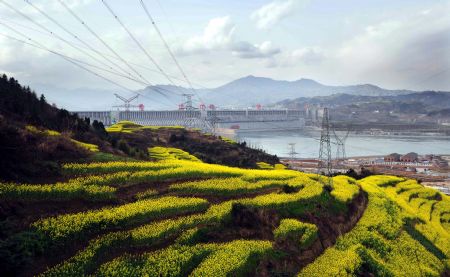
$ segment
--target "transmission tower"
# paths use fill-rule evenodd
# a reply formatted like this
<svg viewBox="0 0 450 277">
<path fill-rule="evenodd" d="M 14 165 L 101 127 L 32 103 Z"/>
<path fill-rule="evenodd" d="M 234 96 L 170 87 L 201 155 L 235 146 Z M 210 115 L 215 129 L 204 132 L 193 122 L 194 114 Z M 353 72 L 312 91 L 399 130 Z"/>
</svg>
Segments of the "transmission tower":
<svg viewBox="0 0 450 277">
<path fill-rule="evenodd" d="M 114 95 L 125 104 L 121 105 L 117 105 L 112 107 L 120 108 L 124 108 L 125 111 L 130 111 L 130 108 L 138 107 L 138 105 L 132 105 L 131 102 L 139 97 L 139 94 L 134 95 L 134 96 L 127 99 L 127 98 L 120 96 L 122 95 L 114 94 Z"/>
<path fill-rule="evenodd" d="M 329 113 L 328 108 L 324 108 L 323 112 L 322 125 L 319 153 L 318 163 L 317 174 L 323 174 L 327 176 L 326 184 L 332 186 L 332 166 L 331 147 L 330 132 L 329 117 Z"/>
<path fill-rule="evenodd" d="M 192 94 L 185 93 L 181 95 L 186 98 L 185 104 L 184 102 L 185 106 L 185 110 L 195 110 L 195 108 L 193 106 L 192 100 L 192 96 L 195 96 Z"/>
<path fill-rule="evenodd" d="M 333 129 L 334 139 L 335 137 L 337 149 L 336 154 L 336 159 L 338 162 L 343 161 L 346 159 L 346 155 L 345 144 L 346 141 L 350 132 L 350 127 L 348 127 L 346 133 L 341 137 L 340 138 L 333 127 Z"/>
<path fill-rule="evenodd" d="M 129 98 L 128 99 L 120 95 L 116 94 L 114 94 L 116 97 L 117 98 L 123 102 L 123 104 L 121 105 L 116 105 L 112 107 L 119 108 L 124 108 L 125 114 L 125 119 L 128 120 L 129 120 L 129 116 L 130 108 L 137 108 L 140 106 L 136 105 L 132 105 L 131 102 L 139 97 L 139 94 L 137 94 Z"/>
<path fill-rule="evenodd" d="M 295 158 L 298 153 L 299 155 L 299 153 L 295 151 L 295 147 L 296 143 L 288 143 L 289 149 L 289 150 L 288 154 L 291 159 L 294 159 Z"/>
<path fill-rule="evenodd" d="M 206 122 L 207 122 L 212 134 L 216 134 L 217 128 L 217 126 L 220 120 L 221 119 L 217 116 L 215 111 L 211 111 L 210 115 L 208 117 L 207 115 Z"/>
</svg>

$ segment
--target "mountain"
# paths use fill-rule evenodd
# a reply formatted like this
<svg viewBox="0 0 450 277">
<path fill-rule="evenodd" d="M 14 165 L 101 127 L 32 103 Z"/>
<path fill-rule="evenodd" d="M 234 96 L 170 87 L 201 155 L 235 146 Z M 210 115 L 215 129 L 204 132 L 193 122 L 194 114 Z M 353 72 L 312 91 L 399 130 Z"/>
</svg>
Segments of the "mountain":
<svg viewBox="0 0 450 277">
<path fill-rule="evenodd" d="M 253 106 L 257 104 L 268 105 L 288 99 L 295 99 L 303 97 L 329 96 L 335 94 L 344 94 L 362 96 L 394 96 L 411 94 L 416 92 L 408 90 L 387 90 L 371 84 L 366 84 L 343 86 L 335 86 L 325 85 L 311 79 L 299 79 L 294 81 L 278 80 L 250 75 L 230 82 L 215 88 L 204 88 L 195 90 L 194 102 L 196 106 L 200 103 L 211 104 L 224 108 L 244 108 Z M 70 89 L 39 85 L 35 87 L 39 93 L 45 94 L 48 100 L 66 109 L 73 111 L 98 110 L 109 110 L 113 106 L 122 103 L 114 97 L 114 93 L 118 93 L 126 97 L 132 97 L 132 92 L 123 93 L 112 90 L 105 90 L 88 88 Z M 193 94 L 193 90 L 185 87 L 169 85 L 157 85 L 146 87 L 137 91 L 141 95 L 134 104 L 143 103 L 146 109 L 177 109 L 179 104 L 186 100 L 181 94 Z"/>
<path fill-rule="evenodd" d="M 232 107 L 238 107 L 243 108 L 260 104 L 266 105 L 278 102 L 287 99 L 295 99 L 301 97 L 327 96 L 335 94 L 343 94 L 369 96 L 390 96 L 414 93 L 416 91 L 404 90 L 387 90 L 374 85 L 369 84 L 345 86 L 330 86 L 322 84 L 310 79 L 301 79 L 293 81 L 278 80 L 262 77 L 258 77 L 250 75 L 233 81 L 213 89 L 200 89 L 195 91 L 205 103 L 223 107 L 227 108 Z M 167 89 L 168 86 L 147 87 L 145 91 L 154 91 L 155 89 Z M 191 91 L 178 87 L 169 87 L 171 91 L 185 91 L 192 93 Z M 177 100 L 177 96 L 173 96 L 171 100 Z"/>
<path fill-rule="evenodd" d="M 353 95 L 349 94 L 336 94 L 328 96 L 306 97 L 302 97 L 290 100 L 283 100 L 274 105 L 283 108 L 297 109 L 305 107 L 305 105 L 322 106 L 331 108 L 333 115 L 332 117 L 337 120 L 347 120 L 367 122 L 401 122 L 405 123 L 410 122 L 436 123 L 450 119 L 450 92 L 442 92 L 428 91 L 406 94 L 382 96 Z"/>
</svg>

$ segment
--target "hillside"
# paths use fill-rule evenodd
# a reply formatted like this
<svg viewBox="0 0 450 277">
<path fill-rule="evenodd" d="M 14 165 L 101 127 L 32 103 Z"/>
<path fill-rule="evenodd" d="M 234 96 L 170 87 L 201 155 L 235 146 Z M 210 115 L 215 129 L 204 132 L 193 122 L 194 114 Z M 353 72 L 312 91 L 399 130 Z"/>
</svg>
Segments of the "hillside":
<svg viewBox="0 0 450 277">
<path fill-rule="evenodd" d="M 83 160 L 95 161 L 109 159 L 129 159 L 150 160 L 147 148 L 156 146 L 173 147 L 181 148 L 193 153 L 203 160 L 214 163 L 253 168 L 257 168 L 257 162 L 264 162 L 274 164 L 279 162 L 277 157 L 246 147 L 246 143 L 227 143 L 222 138 L 203 134 L 195 130 L 186 130 L 182 128 L 160 128 L 148 129 L 137 126 L 106 132 L 103 123 L 80 118 L 75 114 L 48 104 L 44 95 L 39 96 L 29 88 L 21 86 L 17 80 L 3 75 L 0 79 L 0 145 L 0 180 L 7 181 L 37 182 L 49 179 L 56 179 L 61 177 L 61 163 Z"/>
<path fill-rule="evenodd" d="M 345 94 L 367 96 L 384 96 L 409 94 L 416 92 L 408 90 L 387 90 L 371 84 L 340 86 L 325 85 L 310 79 L 302 78 L 294 81 L 276 80 L 270 78 L 260 77 L 249 75 L 214 88 L 196 88 L 196 93 L 205 104 L 213 104 L 225 108 L 234 107 L 245 108 L 254 106 L 259 103 L 265 105 L 273 104 L 280 101 L 302 97 L 328 96 L 335 94 Z M 62 88 L 47 87 L 41 89 L 52 101 L 56 102 L 73 111 L 92 110 L 107 110 L 113 105 L 121 104 L 114 97 L 115 91 L 109 91 L 84 88 L 69 90 Z M 179 104 L 186 100 L 180 95 L 184 93 L 194 93 L 187 87 L 168 85 L 154 85 L 136 91 L 142 95 L 137 102 L 145 104 L 146 109 L 177 109 Z M 72 103 L 82 103 L 77 105 L 70 103 L 70 99 L 75 97 L 78 99 Z M 196 102 L 200 101 L 196 96 Z"/>
<path fill-rule="evenodd" d="M 450 249 L 450 199 L 432 189 L 425 188 L 415 181 L 389 176 L 371 176 L 358 181 L 344 176 L 333 177 L 333 186 L 323 186 L 323 177 L 283 169 L 267 170 L 249 170 L 209 164 L 190 158 L 188 153 L 177 152 L 167 156 L 158 151 L 160 160 L 156 162 L 69 163 L 63 166 L 65 179 L 57 183 L 43 185 L 0 184 L 1 226 L 0 262 L 5 275 L 76 276 L 226 276 L 334 276 L 338 275 L 365 276 L 436 276 L 448 274 Z"/>
<path fill-rule="evenodd" d="M 4 77 L 2 84 L 2 113 L 0 119 L 1 175 L 0 180 L 0 267 L 4 276 L 288 276 L 448 276 L 450 272 L 450 198 L 436 190 L 424 187 L 416 181 L 392 176 L 371 176 L 358 180 L 345 176 L 334 176 L 332 184 L 323 176 L 290 170 L 278 162 L 278 158 L 257 150 L 247 148 L 245 144 L 177 126 L 144 126 L 124 121 L 105 129 L 99 122 L 93 123 L 47 104 L 43 96 L 39 98 L 31 90 L 21 87 L 16 80 Z"/>
<path fill-rule="evenodd" d="M 221 86 L 210 89 L 200 89 L 196 92 L 205 103 L 211 103 L 225 107 L 237 107 L 244 108 L 254 106 L 258 103 L 265 105 L 272 104 L 287 99 L 293 99 L 301 97 L 330 96 L 329 95 L 344 93 L 352 95 L 369 96 L 385 96 L 400 95 L 414 93 L 414 91 L 402 90 L 388 90 L 370 84 L 343 86 L 331 86 L 322 84 L 310 79 L 301 79 L 293 81 L 275 80 L 270 78 L 258 77 L 250 75 L 230 82 Z M 180 87 L 158 85 L 154 87 L 149 87 L 139 92 L 146 96 L 153 97 L 158 103 L 158 105 L 169 107 L 173 102 L 178 103 L 183 101 L 181 97 L 175 94 L 192 93 L 190 90 Z M 162 96 L 159 92 L 165 92 L 167 97 Z"/>
<path fill-rule="evenodd" d="M 310 98 L 304 97 L 279 102 L 275 105 L 287 108 L 296 109 L 305 107 L 305 105 L 315 105 L 328 107 L 332 108 L 332 113 L 333 119 L 340 120 L 359 120 L 367 122 L 371 121 L 386 122 L 403 122 L 407 123 L 422 122 L 435 122 L 446 119 L 450 119 L 447 111 L 450 109 L 450 92 L 443 92 L 427 91 L 402 95 L 384 96 L 367 96 L 344 94 L 337 94 L 329 96 L 313 97 Z"/>
<path fill-rule="evenodd" d="M 246 168 L 257 168 L 257 162 L 264 162 L 272 165 L 280 162 L 276 156 L 265 153 L 261 150 L 257 150 L 247 147 L 245 142 L 239 143 L 232 140 L 209 134 L 204 134 L 197 130 L 189 130 L 179 126 L 156 127 L 148 126 L 142 126 L 131 122 L 123 121 L 106 129 L 113 145 L 119 145 L 121 141 L 126 141 L 130 147 L 146 153 L 151 147 L 167 147 L 180 149 L 189 152 L 202 161 L 206 162 Z"/>
</svg>

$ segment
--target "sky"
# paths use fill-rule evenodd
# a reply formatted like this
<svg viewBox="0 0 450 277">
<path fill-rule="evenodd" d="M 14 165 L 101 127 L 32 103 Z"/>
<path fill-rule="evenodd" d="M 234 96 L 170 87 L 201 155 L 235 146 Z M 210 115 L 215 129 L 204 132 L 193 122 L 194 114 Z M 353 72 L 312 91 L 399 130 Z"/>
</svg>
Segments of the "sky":
<svg viewBox="0 0 450 277">
<path fill-rule="evenodd" d="M 103 90 L 136 90 L 152 84 L 172 84 L 187 86 L 190 81 L 194 87 L 216 87 L 241 77 L 252 75 L 284 80 L 309 78 L 328 85 L 349 85 L 370 83 L 389 89 L 450 90 L 450 0 L 277 0 L 238 1 L 234 0 L 142 0 L 182 70 L 175 63 L 138 0 L 123 1 L 117 0 L 0 0 L 0 71 L 33 88 L 71 90 L 83 88 Z M 59 2 L 62 1 L 85 24 L 83 25 Z M 38 9 L 56 21 L 54 22 L 44 16 Z M 133 37 L 128 34 L 119 21 L 123 24 Z M 117 15 L 116 20 L 107 7 Z"/>
</svg>

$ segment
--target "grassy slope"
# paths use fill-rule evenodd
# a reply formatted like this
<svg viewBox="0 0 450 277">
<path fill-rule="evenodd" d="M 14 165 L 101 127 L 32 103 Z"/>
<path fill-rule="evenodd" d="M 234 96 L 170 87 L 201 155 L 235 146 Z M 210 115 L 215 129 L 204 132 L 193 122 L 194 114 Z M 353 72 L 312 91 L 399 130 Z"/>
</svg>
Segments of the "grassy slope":
<svg viewBox="0 0 450 277">
<path fill-rule="evenodd" d="M 72 164 L 64 165 L 64 172 L 69 179 L 64 184 L 77 184 L 82 188 L 112 189 L 108 194 L 120 201 L 120 191 L 130 187 L 135 189 L 135 199 L 139 199 L 147 191 L 151 192 L 141 200 L 131 200 L 130 204 L 116 204 L 112 207 L 60 216 L 53 216 L 34 221 L 29 227 L 4 239 L 0 249 L 7 255 L 2 267 L 17 274 L 19 265 L 34 272 L 31 267 L 40 268 L 33 261 L 54 265 L 45 271 L 45 275 L 59 276 L 64 274 L 81 275 L 93 273 L 107 276 L 127 274 L 138 275 L 146 273 L 174 276 L 187 275 L 210 276 L 255 274 L 261 270 L 263 260 L 275 263 L 283 257 L 283 252 L 301 256 L 304 251 L 311 250 L 320 235 L 321 229 L 300 219 L 311 213 L 321 216 L 350 212 L 345 209 L 359 193 L 359 186 L 368 194 L 369 204 L 362 218 L 352 230 L 338 239 L 337 243 L 299 272 L 300 276 L 349 275 L 371 272 L 377 275 L 401 275 L 406 272 L 410 276 L 437 275 L 445 271 L 448 265 L 449 245 L 448 215 L 450 200 L 436 191 L 424 188 L 415 182 L 387 176 L 374 176 L 358 181 L 342 176 L 335 177 L 333 188 L 325 189 L 317 180 L 317 176 L 286 170 L 249 170 L 209 164 L 190 160 L 185 152 L 175 151 L 175 155 L 165 155 L 157 162 L 115 162 Z M 40 192 L 5 194 L 5 185 L 0 185 L 0 199 L 28 201 L 47 201 L 55 192 L 37 184 L 33 187 Z M 254 230 L 264 228 L 264 212 L 274 211 L 277 219 L 265 235 Z M 263 220 L 254 226 L 245 226 L 236 221 L 246 217 L 241 211 L 251 212 L 253 220 Z M 58 253 L 64 250 L 69 254 L 64 260 L 41 258 L 48 252 Z M 59 201 L 76 201 L 81 195 L 60 190 L 59 195 L 66 195 Z M 183 180 L 175 184 L 170 181 L 165 188 L 157 187 L 154 181 Z M 214 204 L 197 196 L 215 195 L 216 199 Z M 222 234 L 222 241 L 211 240 L 211 234 Z M 253 231 L 255 235 L 239 235 L 244 230 Z M 209 178 L 204 181 L 184 181 L 192 178 Z M 80 249 L 70 247 L 73 243 L 85 245 Z M 287 243 L 298 250 L 281 248 Z M 101 203 L 102 199 L 87 197 L 92 201 Z M 246 193 L 257 193 L 249 198 L 245 197 Z M 240 212 L 234 208 L 241 204 Z M 195 213 L 184 217 L 182 213 Z M 137 254 L 124 254 L 131 250 Z M 226 200 L 230 195 L 237 199 Z"/>
<path fill-rule="evenodd" d="M 235 168 L 205 163 L 182 149 L 150 146 L 147 150 L 154 162 L 126 159 L 100 152 L 97 146 L 70 140 L 74 146 L 96 154 L 84 163 L 69 163 L 62 166 L 63 181 L 46 184 L 0 184 L 0 201 L 8 201 L 4 206 L 20 204 L 31 211 L 36 203 L 45 206 L 50 201 L 54 207 L 63 206 L 52 212 L 32 215 L 29 225 L 7 231 L 12 217 L 18 223 L 24 215 L 3 213 L 0 248 L 2 255 L 2 267 L 8 273 L 43 273 L 54 276 L 95 274 L 108 276 L 129 273 L 135 275 L 150 273 L 173 276 L 190 274 L 200 276 L 241 275 L 271 273 L 268 264 L 274 264 L 278 273 L 293 275 L 292 269 L 298 270 L 305 264 L 285 257 L 297 256 L 300 260 L 311 251 L 317 255 L 322 252 L 316 248 L 323 235 L 330 235 L 323 229 L 323 224 L 334 226 L 327 218 L 345 220 L 356 210 L 350 207 L 363 191 L 368 195 L 368 205 L 362 217 L 353 229 L 339 238 L 335 244 L 299 272 L 299 276 L 352 275 L 370 272 L 376 275 L 438 275 L 447 270 L 450 251 L 449 221 L 450 209 L 449 197 L 421 186 L 414 181 L 388 176 L 372 176 L 359 181 L 343 176 L 334 177 L 333 187 L 326 188 L 320 182 L 324 177 L 292 171 L 259 163 L 264 170 Z M 123 134 L 132 134 L 146 130 L 168 130 L 161 127 L 146 128 L 138 125 L 121 123 L 109 131 Z M 98 209 L 74 208 L 68 213 L 63 210 L 67 203 L 82 203 L 78 201 L 90 202 Z M 27 132 L 50 137 L 61 137 L 61 133 L 42 130 L 29 126 Z M 64 261 L 56 255 L 46 258 L 48 252 L 65 254 Z M 126 251 L 133 251 L 135 255 L 126 255 Z M 173 130 L 185 130 L 174 126 Z M 44 265 L 51 265 L 46 271 Z"/>
</svg>

